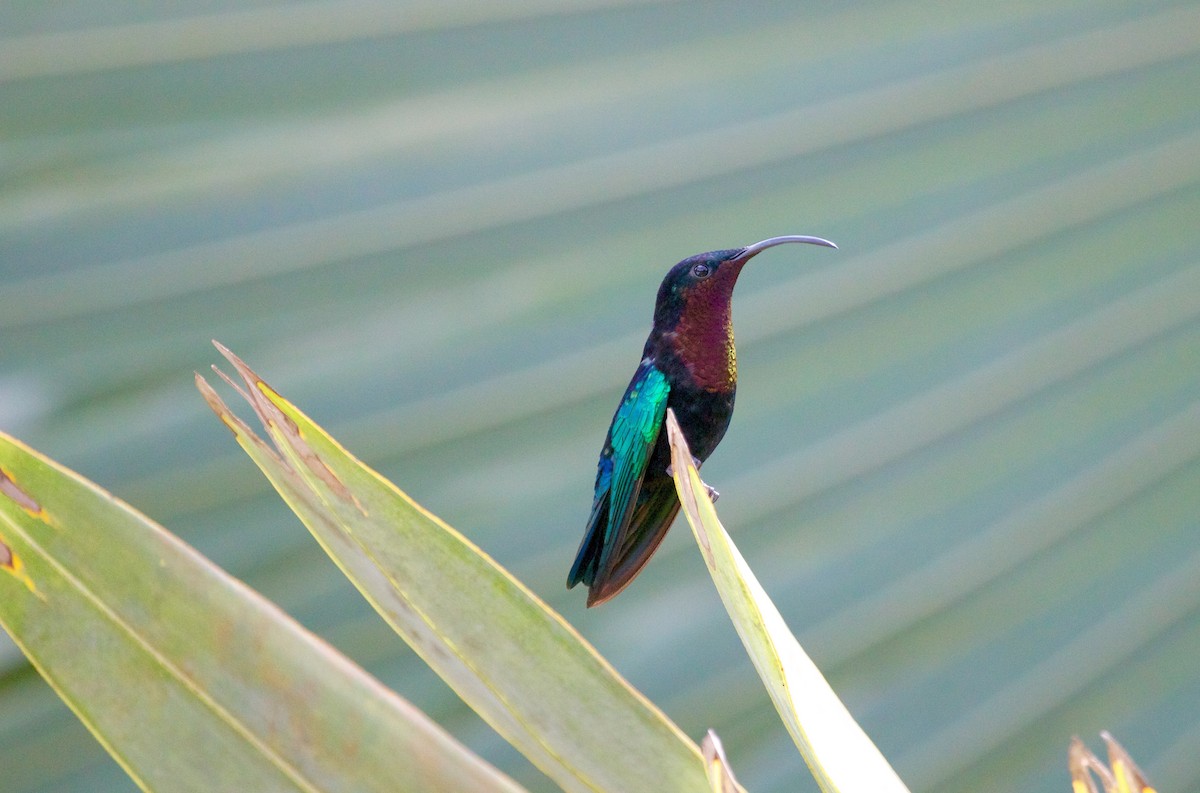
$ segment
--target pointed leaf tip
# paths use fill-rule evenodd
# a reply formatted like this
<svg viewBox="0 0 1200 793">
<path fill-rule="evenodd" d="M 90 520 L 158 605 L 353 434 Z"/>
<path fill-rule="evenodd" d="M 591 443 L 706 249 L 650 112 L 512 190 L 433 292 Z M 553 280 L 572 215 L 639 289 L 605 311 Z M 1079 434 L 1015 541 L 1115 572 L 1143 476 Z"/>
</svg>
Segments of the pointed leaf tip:
<svg viewBox="0 0 1200 793">
<path fill-rule="evenodd" d="M 289 464 L 302 464 L 320 478 L 337 497 L 345 501 L 365 515 L 365 508 L 305 439 L 296 421 L 285 409 L 291 406 L 254 371 L 233 352 L 214 340 L 214 345 L 233 366 L 247 387 L 243 389 L 228 375 L 214 365 L 212 370 L 234 389 L 252 407 L 270 438 L 275 442 L 275 454 L 281 460 L 291 459 Z M 239 436 L 239 430 L 230 423 L 235 420 L 243 431 L 253 436 L 243 422 L 234 418 L 231 412 L 207 384 L 198 376 L 197 384 L 205 398 L 223 422 Z"/>
<path fill-rule="evenodd" d="M 1116 779 L 1117 789 L 1123 793 L 1155 793 L 1146 776 L 1123 746 L 1107 731 L 1101 731 L 1101 737 L 1107 746 L 1109 758 L 1109 765 L 1113 775 Z"/>
<path fill-rule="evenodd" d="M 1092 771 L 1100 776 L 1104 784 L 1106 790 L 1111 790 L 1112 778 L 1108 771 L 1078 736 L 1073 736 L 1070 742 L 1068 750 L 1068 768 L 1071 779 L 1073 793 L 1099 793 L 1096 787 Z"/>
<path fill-rule="evenodd" d="M 1155 789 L 1149 784 L 1146 776 L 1137 765 L 1127 751 L 1106 730 L 1100 733 L 1108 748 L 1109 762 L 1107 766 L 1094 754 L 1090 751 L 1078 736 L 1072 737 L 1068 750 L 1068 768 L 1071 779 L 1073 793 L 1099 793 L 1094 778 L 1099 778 L 1105 793 L 1155 793 Z"/>
<path fill-rule="evenodd" d="M 743 790 L 735 778 L 724 751 L 722 743 L 714 730 L 709 729 L 701 743 L 701 750 L 705 760 L 705 765 L 711 787 L 712 793 L 738 793 Z"/>
</svg>

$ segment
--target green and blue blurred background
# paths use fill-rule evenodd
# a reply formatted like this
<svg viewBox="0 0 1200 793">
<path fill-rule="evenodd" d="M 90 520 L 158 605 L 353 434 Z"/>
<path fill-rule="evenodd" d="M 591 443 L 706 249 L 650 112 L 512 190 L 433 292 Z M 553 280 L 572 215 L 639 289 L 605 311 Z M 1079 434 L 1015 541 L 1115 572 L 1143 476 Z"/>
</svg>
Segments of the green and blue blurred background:
<svg viewBox="0 0 1200 793">
<path fill-rule="evenodd" d="M 660 276 L 682 256 L 792 232 L 829 236 L 842 249 L 776 248 L 747 268 L 734 303 L 741 376 L 738 415 L 704 476 L 722 491 L 721 516 L 801 640 L 914 791 L 1064 792 L 1067 738 L 1112 729 L 1163 790 L 1200 790 L 1200 4 L 1173 2 L 640 2 L 636 0 L 76 2 L 0 5 L 0 426 L 138 506 L 330 640 L 536 792 L 551 786 L 464 707 L 376 617 L 247 460 L 193 389 L 192 374 L 218 358 L 208 339 L 221 339 L 355 452 L 487 550 L 557 608 L 694 738 L 715 727 L 743 784 L 756 793 L 815 789 L 741 649 L 682 523 L 629 591 L 595 611 L 562 586 L 590 503 L 595 458 L 616 401 L 638 359 Z M 5 639 L 0 652 L 0 786 L 7 793 L 136 789 Z"/>
</svg>

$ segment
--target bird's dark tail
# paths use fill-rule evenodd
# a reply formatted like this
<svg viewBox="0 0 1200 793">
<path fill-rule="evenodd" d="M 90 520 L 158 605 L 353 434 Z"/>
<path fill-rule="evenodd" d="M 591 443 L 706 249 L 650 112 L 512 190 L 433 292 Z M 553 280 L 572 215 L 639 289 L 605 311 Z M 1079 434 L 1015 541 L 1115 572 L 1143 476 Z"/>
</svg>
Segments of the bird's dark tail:
<svg viewBox="0 0 1200 793">
<path fill-rule="evenodd" d="M 641 495 L 621 545 L 613 549 L 602 568 L 598 567 L 602 544 L 596 543 L 583 568 L 586 574 L 579 576 L 589 587 L 587 607 L 596 606 L 616 596 L 638 575 L 661 543 L 680 508 L 672 478 L 657 477 L 643 483 Z M 590 551 L 589 541 L 592 535 L 590 530 L 580 552 L 581 559 L 586 549 Z"/>
</svg>

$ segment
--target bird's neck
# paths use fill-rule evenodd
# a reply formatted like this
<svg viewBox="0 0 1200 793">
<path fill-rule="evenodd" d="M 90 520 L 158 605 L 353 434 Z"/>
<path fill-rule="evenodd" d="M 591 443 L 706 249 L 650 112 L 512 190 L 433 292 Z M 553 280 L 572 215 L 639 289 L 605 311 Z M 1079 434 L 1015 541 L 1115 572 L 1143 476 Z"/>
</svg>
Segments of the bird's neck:
<svg viewBox="0 0 1200 793">
<path fill-rule="evenodd" d="M 663 350 L 679 370 L 676 374 L 702 390 L 723 393 L 735 390 L 737 377 L 736 357 L 730 303 L 726 300 L 712 302 L 690 301 L 684 305 L 673 328 L 660 335 Z"/>
</svg>

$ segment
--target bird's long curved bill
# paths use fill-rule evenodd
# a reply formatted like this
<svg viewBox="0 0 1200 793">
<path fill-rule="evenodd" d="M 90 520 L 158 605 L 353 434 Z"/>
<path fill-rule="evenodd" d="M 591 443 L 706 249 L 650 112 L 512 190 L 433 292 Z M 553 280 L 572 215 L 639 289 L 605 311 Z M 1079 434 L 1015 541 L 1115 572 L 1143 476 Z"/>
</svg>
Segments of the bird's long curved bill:
<svg viewBox="0 0 1200 793">
<path fill-rule="evenodd" d="M 768 248 L 787 243 L 802 243 L 819 245 L 837 249 L 837 245 L 830 241 L 819 237 L 799 235 L 789 235 L 769 238 L 744 248 L 737 258 L 742 259 L 748 259 Z"/>
</svg>

